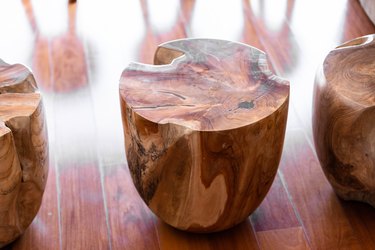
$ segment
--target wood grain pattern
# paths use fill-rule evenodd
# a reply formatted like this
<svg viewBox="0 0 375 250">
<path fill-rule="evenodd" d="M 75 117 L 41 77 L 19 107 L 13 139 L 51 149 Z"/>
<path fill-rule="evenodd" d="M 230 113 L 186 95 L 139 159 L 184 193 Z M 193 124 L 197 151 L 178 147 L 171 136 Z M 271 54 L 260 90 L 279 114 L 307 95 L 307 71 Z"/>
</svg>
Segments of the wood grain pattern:
<svg viewBox="0 0 375 250">
<path fill-rule="evenodd" d="M 375 235 L 375 222 L 373 218 L 375 213 L 374 209 L 370 205 L 366 203 L 356 202 L 350 202 L 341 200 L 342 207 L 346 215 L 350 220 L 350 223 L 358 239 L 361 243 L 362 249 L 375 249 L 375 238 L 372 236 Z"/>
<path fill-rule="evenodd" d="M 61 186 L 64 187 L 61 191 L 61 227 L 62 249 L 71 249 L 75 248 L 82 249 L 108 249 L 109 243 L 101 186 L 100 175 L 97 166 L 88 164 L 86 166 L 82 164 L 78 166 L 70 166 L 70 168 L 60 169 L 59 173 Z M 88 215 L 83 215 L 87 213 Z"/>
<path fill-rule="evenodd" d="M 142 249 L 147 250 L 160 249 L 158 241 L 158 237 L 156 229 L 154 216 L 141 199 L 138 194 L 132 183 L 128 168 L 127 166 L 121 165 L 119 166 L 113 166 L 105 168 L 105 177 L 104 181 L 107 198 L 109 218 L 109 222 L 111 234 L 111 243 L 112 249 Z"/>
<path fill-rule="evenodd" d="M 267 195 L 263 201 L 257 209 L 251 216 L 251 221 L 255 231 L 257 232 L 262 231 L 266 231 L 285 228 L 288 227 L 297 227 L 301 226 L 301 225 L 294 210 L 293 205 L 281 180 L 278 173 Z"/>
<path fill-rule="evenodd" d="M 148 206 L 161 218 L 169 224 L 181 229 L 192 231 L 217 231 L 225 229 L 241 222 L 260 204 L 271 185 L 277 170 L 281 152 L 286 122 L 289 88 L 286 81 L 280 79 L 269 71 L 264 54 L 258 50 L 244 45 L 217 40 L 192 39 L 194 40 L 179 40 L 161 45 L 155 55 L 155 64 L 168 64 L 157 66 L 131 64 L 123 73 L 120 85 L 121 98 L 128 163 L 136 187 Z"/>
<path fill-rule="evenodd" d="M 17 250 L 26 249 L 38 250 L 41 249 L 57 249 L 59 246 L 59 223 L 58 216 L 59 218 L 58 207 L 56 189 L 56 173 L 54 168 L 52 168 L 53 164 L 53 159 L 50 159 L 50 166 L 49 170 L 47 183 L 46 185 L 42 203 L 38 213 L 32 223 L 18 239 L 11 244 L 11 249 Z M 51 157 L 53 155 L 50 153 Z"/>
<path fill-rule="evenodd" d="M 352 40 L 340 46 L 328 54 L 321 69 L 317 74 L 315 91 L 313 124 L 314 130 L 314 139 L 318 156 L 325 174 L 338 195 L 343 199 L 364 201 L 375 207 L 375 100 L 374 96 L 375 90 L 375 75 L 373 71 L 375 59 L 375 36 L 371 35 Z"/>
<path fill-rule="evenodd" d="M 229 249 L 237 250 L 246 249 L 259 249 L 257 240 L 251 224 L 249 220 L 246 220 L 233 228 L 220 232 L 208 234 L 198 234 L 181 231 L 174 228 L 159 220 L 156 225 L 158 230 L 160 248 L 165 250 L 182 249 L 195 249 L 199 250 L 212 249 L 224 250 Z"/>
<path fill-rule="evenodd" d="M 304 250 L 311 249 L 309 246 L 304 234 L 302 227 L 292 228 L 281 229 L 275 230 L 258 232 L 257 235 L 260 244 L 260 248 L 266 250 L 270 249 L 291 250 Z"/>
<path fill-rule="evenodd" d="M 36 21 L 32 3 L 30 0 L 23 0 L 26 15 L 35 34 L 35 42 L 33 62 L 33 69 L 38 72 L 38 81 L 40 86 L 45 92 L 66 93 L 79 89 L 87 85 L 88 80 L 85 53 L 82 41 L 78 36 L 76 32 L 76 11 L 77 5 L 72 2 L 66 5 L 68 12 L 68 30 L 56 36 L 52 36 L 44 35 L 40 30 Z"/>
<path fill-rule="evenodd" d="M 3 249 L 77 249 L 90 247 L 96 249 L 257 249 L 261 247 L 260 232 L 302 227 L 306 238 L 312 249 L 375 249 L 375 209 L 368 204 L 338 199 L 324 175 L 312 145 L 311 117 L 314 77 L 317 67 L 330 50 L 348 40 L 375 32 L 375 27 L 357 0 L 308 1 L 304 0 L 223 0 L 107 1 L 80 1 L 69 5 L 67 0 L 48 1 L 30 0 L 17 1 L 3 0 L 0 4 L 0 57 L 8 62 L 24 64 L 31 68 L 41 91 L 47 119 L 51 160 L 48 180 L 40 210 L 30 226 L 19 238 Z M 291 88 L 287 127 L 286 145 L 274 183 L 261 205 L 244 223 L 217 234 L 191 234 L 176 230 L 157 219 L 143 203 L 132 184 L 123 150 L 123 134 L 118 95 L 118 77 L 130 61 L 153 63 L 154 52 L 159 44 L 178 37 L 205 37 L 209 36 L 243 42 L 261 49 L 268 55 L 269 66 L 280 76 L 290 80 Z M 278 241 L 274 249 L 290 246 L 289 242 Z M 107 237 L 102 235 L 108 225 Z"/>
<path fill-rule="evenodd" d="M 44 114 L 41 96 L 36 89 L 36 84 L 32 75 L 23 65 L 9 65 L 0 60 L 0 247 L 12 241 L 21 234 L 30 224 L 36 215 L 39 209 L 47 179 L 48 171 L 48 143 L 47 132 L 44 119 Z"/>
<path fill-rule="evenodd" d="M 280 171 L 284 172 L 283 178 L 293 202 L 295 209 L 298 214 L 312 249 L 361 249 L 361 244 L 357 236 L 350 223 L 350 217 L 346 217 L 343 209 L 338 198 L 334 194 L 331 187 L 325 178 L 318 161 L 312 149 L 309 144 L 306 136 L 301 129 L 286 132 L 284 152 L 280 165 Z"/>
</svg>

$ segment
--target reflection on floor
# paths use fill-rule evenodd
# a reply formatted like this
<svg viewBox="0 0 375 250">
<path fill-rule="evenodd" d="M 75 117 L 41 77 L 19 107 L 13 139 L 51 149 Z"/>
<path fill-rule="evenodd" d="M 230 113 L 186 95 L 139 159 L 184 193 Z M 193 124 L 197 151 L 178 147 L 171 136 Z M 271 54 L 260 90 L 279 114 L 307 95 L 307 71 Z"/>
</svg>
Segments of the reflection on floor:
<svg viewBox="0 0 375 250">
<path fill-rule="evenodd" d="M 375 210 L 367 205 L 339 200 L 326 180 L 315 154 L 311 133 L 311 115 L 312 93 L 315 71 L 327 52 L 345 40 L 375 32 L 375 28 L 356 0 L 309 1 L 305 0 L 222 0 L 115 1 L 84 0 L 76 1 L 57 0 L 52 3 L 40 0 L 6 1 L 0 1 L 0 28 L 2 35 L 0 42 L 0 57 L 9 63 L 23 63 L 32 69 L 41 88 L 47 113 L 51 155 L 50 173 L 43 204 L 37 217 L 23 236 L 11 245 L 9 249 L 248 249 L 339 249 L 350 248 L 375 249 Z M 126 163 L 118 95 L 119 75 L 130 61 L 152 63 L 155 47 L 162 42 L 185 37 L 209 37 L 243 42 L 259 48 L 267 53 L 274 71 L 291 82 L 291 98 L 286 141 L 278 174 L 269 193 L 259 208 L 247 221 L 228 231 L 209 235 L 195 235 L 177 231 L 159 221 L 143 204 L 131 182 Z"/>
</svg>

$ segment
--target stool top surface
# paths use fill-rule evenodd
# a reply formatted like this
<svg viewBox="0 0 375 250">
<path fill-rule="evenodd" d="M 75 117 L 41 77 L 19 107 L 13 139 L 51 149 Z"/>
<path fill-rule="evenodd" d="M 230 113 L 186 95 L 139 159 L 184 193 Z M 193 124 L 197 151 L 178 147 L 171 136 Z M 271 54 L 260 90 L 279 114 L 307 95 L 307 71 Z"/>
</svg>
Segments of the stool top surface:
<svg viewBox="0 0 375 250">
<path fill-rule="evenodd" d="M 127 105 L 135 112 L 141 116 L 153 122 L 161 124 L 171 123 L 181 125 L 195 130 L 206 131 L 212 131 L 233 129 L 254 123 L 270 115 L 277 110 L 288 100 L 289 92 L 289 83 L 275 75 L 269 69 L 265 53 L 253 47 L 239 43 L 213 39 L 181 39 L 160 45 L 155 54 L 154 65 L 149 65 L 137 63 L 131 63 L 123 72 L 120 82 L 120 94 Z"/>
<path fill-rule="evenodd" d="M 368 107 L 375 106 L 375 35 L 367 35 L 347 42 L 339 46 L 328 54 L 323 64 L 324 76 L 326 80 L 326 84 L 331 88 L 345 100 L 361 106 Z"/>
<path fill-rule="evenodd" d="M 21 64 L 17 64 L 11 65 L 6 63 L 0 59 L 0 129 L 4 132 L 4 123 L 15 117 L 24 116 L 30 116 L 38 107 L 41 100 L 41 96 L 39 92 L 34 78 L 29 69 Z"/>
</svg>

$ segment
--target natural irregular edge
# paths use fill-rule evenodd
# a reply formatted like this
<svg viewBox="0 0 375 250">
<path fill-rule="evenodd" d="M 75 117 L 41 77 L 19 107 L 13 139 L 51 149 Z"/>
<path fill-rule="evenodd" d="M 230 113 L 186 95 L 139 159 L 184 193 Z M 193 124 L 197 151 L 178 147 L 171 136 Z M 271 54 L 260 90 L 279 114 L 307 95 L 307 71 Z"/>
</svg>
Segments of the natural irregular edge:
<svg viewBox="0 0 375 250">
<path fill-rule="evenodd" d="M 5 211 L 11 212 L 13 218 L 9 217 L 7 222 L 4 221 L 5 225 L 1 222 L 3 233 L 3 239 L 0 239 L 0 247 L 7 245 L 17 239 L 30 225 L 37 214 L 40 208 L 48 176 L 49 161 L 48 142 L 48 136 L 42 98 L 34 78 L 30 70 L 26 67 L 19 64 L 9 65 L 0 59 L 0 74 L 6 74 L 6 77 L 1 79 L 0 86 L 0 101 L 5 98 L 9 100 L 8 104 L 10 108 L 17 106 L 17 100 L 24 101 L 31 97 L 31 102 L 19 103 L 25 110 L 14 116 L 6 117 L 7 110 L 0 107 L 1 116 L 5 117 L 4 123 L 0 118 L 3 130 L 7 131 L 10 142 L 10 151 L 9 150 L 0 157 L 3 161 L 9 152 L 14 152 L 14 159 L 8 167 L 10 171 L 20 176 L 12 184 L 14 188 L 9 190 L 5 193 L 0 195 L 0 203 L 4 205 L 5 200 L 10 199 L 12 204 Z M 4 179 L 0 179 L 1 184 L 8 181 L 7 175 Z M 3 132 L 1 140 L 5 134 Z M 8 168 L 3 165 L 3 169 Z M 10 194 L 15 197 L 9 197 Z"/>
<path fill-rule="evenodd" d="M 130 159 L 129 165 L 134 183 L 138 191 L 145 203 L 149 205 L 152 211 L 169 224 L 176 228 L 188 231 L 201 233 L 221 231 L 231 227 L 241 222 L 252 213 L 265 197 L 273 181 L 277 171 L 281 156 L 285 134 L 289 100 L 289 83 L 288 86 L 288 93 L 284 99 L 274 112 L 256 121 L 243 126 L 225 130 L 209 131 L 195 131 L 194 129 L 173 123 L 157 124 L 150 125 L 162 130 L 167 127 L 172 127 L 175 131 L 179 131 L 179 134 L 187 136 L 198 133 L 198 140 L 202 140 L 203 137 L 218 133 L 230 133 L 237 130 L 248 129 L 252 130 L 254 125 L 262 123 L 269 120 L 274 120 L 277 115 L 281 121 L 281 127 L 275 128 L 275 132 L 279 132 L 279 142 L 278 149 L 275 149 L 274 164 L 271 172 L 266 179 L 260 180 L 267 184 L 259 200 L 232 222 L 227 222 L 222 226 L 217 227 L 215 224 L 208 227 L 202 227 L 198 225 L 192 225 L 187 227 L 178 223 L 178 221 L 172 221 L 165 217 L 161 216 L 158 210 L 155 206 L 150 205 L 150 200 L 153 194 L 156 190 L 152 187 L 159 184 L 153 182 L 149 183 L 151 186 L 145 188 L 141 179 L 141 170 L 139 164 Z M 134 121 L 137 120 L 146 123 L 153 123 L 141 115 L 136 112 L 132 111 L 130 106 L 126 102 L 122 95 L 121 82 L 120 84 L 120 97 L 126 145 L 128 158 L 132 158 L 131 155 L 137 154 L 141 151 L 145 151 L 146 154 L 150 153 L 149 157 L 160 157 L 160 155 L 155 156 L 155 152 L 139 148 L 140 142 L 132 142 L 129 138 L 134 136 L 140 132 L 131 131 L 130 126 L 135 128 Z M 184 55 L 184 53 L 176 49 L 168 47 L 164 44 L 160 45 L 155 53 L 155 64 L 154 69 L 158 71 L 158 65 L 171 64 L 178 62 Z M 159 149 L 161 155 L 169 148 Z M 131 67 L 138 67 L 143 64 L 133 64 L 132 62 Z M 160 60 L 160 53 L 167 56 Z M 132 147 L 139 145 L 137 149 Z M 128 153 L 130 149 L 133 153 Z M 276 77 L 281 80 L 279 77 L 273 74 Z M 119 81 L 123 81 L 122 77 Z M 140 156 L 135 157 L 139 159 Z"/>
</svg>

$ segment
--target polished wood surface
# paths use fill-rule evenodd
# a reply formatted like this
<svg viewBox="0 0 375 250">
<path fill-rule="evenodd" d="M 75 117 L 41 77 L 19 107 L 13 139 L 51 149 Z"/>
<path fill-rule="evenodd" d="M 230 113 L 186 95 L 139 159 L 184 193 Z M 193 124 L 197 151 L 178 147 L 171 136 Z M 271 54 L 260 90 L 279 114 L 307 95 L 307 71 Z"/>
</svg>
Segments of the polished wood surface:
<svg viewBox="0 0 375 250">
<path fill-rule="evenodd" d="M 48 139 L 41 94 L 39 93 L 33 76 L 27 68 L 20 64 L 10 65 L 0 59 L 0 247 L 1 247 L 12 241 L 25 231 L 36 215 L 40 207 L 48 174 Z"/>
<path fill-rule="evenodd" d="M 155 65 L 132 63 L 123 71 L 119 87 L 127 158 L 128 165 L 136 188 L 150 209 L 165 222 L 179 229 L 196 232 L 209 232 L 220 231 L 234 226 L 246 219 L 259 205 L 267 193 L 276 175 L 282 151 L 288 111 L 289 91 L 289 82 L 271 73 L 265 54 L 257 49 L 243 44 L 216 39 L 181 39 L 161 44 L 155 52 Z"/>
<path fill-rule="evenodd" d="M 375 2 L 370 0 L 360 0 L 360 2 L 363 8 L 370 19 L 375 25 Z"/>
<path fill-rule="evenodd" d="M 375 207 L 375 94 L 375 35 L 367 35 L 347 42 L 333 50 L 328 54 L 317 74 L 315 82 L 313 124 L 314 140 L 317 154 L 325 174 L 337 194 L 344 199 L 363 201 Z"/>
<path fill-rule="evenodd" d="M 346 41 L 375 32 L 375 28 L 357 0 L 250 0 L 215 1 L 211 0 L 119 1 L 80 1 L 68 6 L 65 0 L 48 1 L 30 0 L 19 1 L 5 0 L 0 2 L 0 58 L 12 64 L 21 63 L 31 68 L 43 94 L 50 144 L 50 170 L 41 208 L 35 220 L 20 238 L 10 245 L 8 249 L 250 249 L 271 248 L 281 249 L 296 246 L 314 249 L 375 249 L 375 210 L 367 204 L 343 201 L 336 196 L 325 176 L 314 151 L 311 126 L 314 77 L 317 68 L 329 51 Z M 160 43 L 184 37 L 207 37 L 244 42 L 265 51 L 276 74 L 290 81 L 290 102 L 285 143 L 278 173 L 268 194 L 255 212 L 244 222 L 230 230 L 207 235 L 185 233 L 174 229 L 158 220 L 143 203 L 132 183 L 126 163 L 118 91 L 119 79 L 124 68 L 132 61 L 152 63 L 155 50 Z M 73 25 L 74 36 L 82 46 L 62 41 L 61 46 L 70 46 L 76 55 L 83 55 L 84 60 L 78 60 L 72 65 L 70 60 L 56 55 L 70 55 L 68 49 L 54 45 L 53 41 L 68 34 Z M 81 71 L 75 77 L 61 73 L 69 71 L 64 67 L 75 67 Z M 53 87 L 56 81 L 69 88 Z M 54 60 L 65 60 L 66 64 Z M 292 234 L 296 237 L 288 240 Z"/>
</svg>

